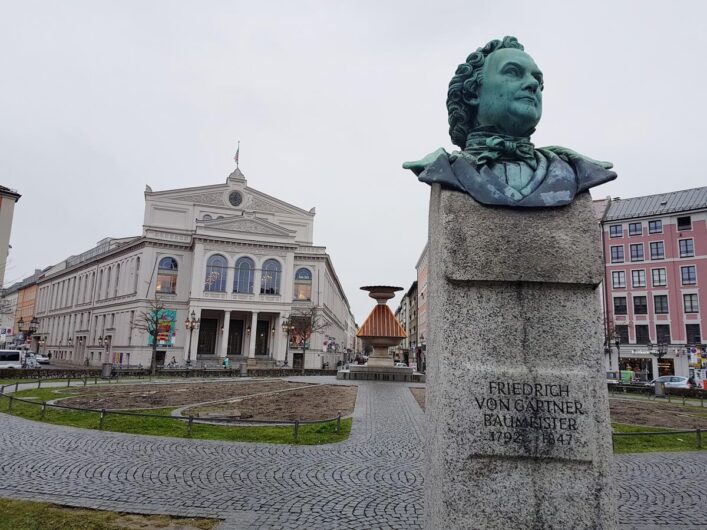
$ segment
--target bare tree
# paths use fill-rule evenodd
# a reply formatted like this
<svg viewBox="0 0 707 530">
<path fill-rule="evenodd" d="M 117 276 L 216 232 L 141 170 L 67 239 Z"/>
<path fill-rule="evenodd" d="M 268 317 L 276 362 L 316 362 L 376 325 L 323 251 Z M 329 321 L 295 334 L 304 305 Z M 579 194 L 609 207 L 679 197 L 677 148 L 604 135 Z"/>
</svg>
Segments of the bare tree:
<svg viewBox="0 0 707 530">
<path fill-rule="evenodd" d="M 158 337 L 160 333 L 160 327 L 165 321 L 165 314 L 167 310 L 162 299 L 156 297 L 150 300 L 148 309 L 139 312 L 132 324 L 134 328 L 145 331 L 152 340 L 152 349 L 150 369 L 152 375 L 156 374 L 156 356 L 158 344 Z"/>
<path fill-rule="evenodd" d="M 306 353 L 307 346 L 312 335 L 327 328 L 330 324 L 319 312 L 316 307 L 311 306 L 304 308 L 299 308 L 294 310 L 289 317 L 288 322 L 291 330 L 290 335 L 294 338 L 295 342 L 300 344 L 302 348 L 303 358 Z"/>
</svg>

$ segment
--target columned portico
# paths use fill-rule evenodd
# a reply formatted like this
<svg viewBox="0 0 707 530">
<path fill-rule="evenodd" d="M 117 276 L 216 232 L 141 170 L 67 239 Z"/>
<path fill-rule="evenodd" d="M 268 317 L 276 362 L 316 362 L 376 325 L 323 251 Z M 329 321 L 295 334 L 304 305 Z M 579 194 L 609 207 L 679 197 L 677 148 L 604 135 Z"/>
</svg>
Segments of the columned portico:
<svg viewBox="0 0 707 530">
<path fill-rule="evenodd" d="M 248 358 L 254 358 L 255 356 L 256 344 L 257 330 L 258 316 L 258 312 L 252 312 L 252 315 L 250 329 L 250 334 L 249 336 L 250 340 L 248 352 Z"/>
</svg>

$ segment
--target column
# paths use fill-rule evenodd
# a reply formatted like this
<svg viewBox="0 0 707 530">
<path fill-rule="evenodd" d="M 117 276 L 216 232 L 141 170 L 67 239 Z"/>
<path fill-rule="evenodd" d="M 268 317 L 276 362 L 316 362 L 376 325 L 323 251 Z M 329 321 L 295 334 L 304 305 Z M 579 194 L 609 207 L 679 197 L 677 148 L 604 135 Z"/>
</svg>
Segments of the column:
<svg viewBox="0 0 707 530">
<path fill-rule="evenodd" d="M 273 324 L 274 333 L 271 333 L 272 342 L 271 349 L 271 357 L 275 360 L 279 359 L 283 356 L 280 355 L 280 344 L 282 341 L 282 314 L 279 312 Z"/>
<path fill-rule="evenodd" d="M 252 312 L 251 325 L 250 339 L 248 353 L 248 358 L 255 358 L 255 351 L 257 330 L 258 312 Z"/>
<path fill-rule="evenodd" d="M 231 312 L 229 309 L 228 311 L 224 311 L 223 330 L 221 334 L 221 341 L 219 351 L 219 357 L 227 357 L 227 352 L 228 340 L 230 324 L 230 318 Z"/>
</svg>

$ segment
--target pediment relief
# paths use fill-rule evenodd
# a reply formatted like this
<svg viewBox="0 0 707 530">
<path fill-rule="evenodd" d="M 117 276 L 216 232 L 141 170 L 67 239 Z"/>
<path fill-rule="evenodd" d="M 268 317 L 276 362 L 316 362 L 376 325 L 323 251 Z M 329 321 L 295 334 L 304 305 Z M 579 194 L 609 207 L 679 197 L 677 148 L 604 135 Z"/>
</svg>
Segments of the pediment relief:
<svg viewBox="0 0 707 530">
<path fill-rule="evenodd" d="M 261 219 L 253 218 L 229 218 L 227 219 L 222 219 L 206 222 L 203 226 L 204 229 L 212 230 L 227 231 L 265 235 L 291 237 L 295 235 L 295 231 L 285 229 L 273 223 Z"/>
<path fill-rule="evenodd" d="M 173 197 L 169 197 L 169 199 L 177 201 L 189 202 L 193 204 L 200 204 L 222 206 L 226 205 L 223 191 L 219 191 L 217 192 L 211 192 L 197 193 Z"/>
</svg>

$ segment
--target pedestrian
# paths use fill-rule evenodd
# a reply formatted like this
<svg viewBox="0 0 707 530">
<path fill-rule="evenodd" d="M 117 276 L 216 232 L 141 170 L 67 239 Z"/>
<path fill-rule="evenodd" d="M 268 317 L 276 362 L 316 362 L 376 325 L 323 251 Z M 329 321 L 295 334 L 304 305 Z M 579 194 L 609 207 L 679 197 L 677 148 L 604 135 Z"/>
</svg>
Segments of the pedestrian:
<svg viewBox="0 0 707 530">
<path fill-rule="evenodd" d="M 695 375 L 691 375 L 688 379 L 687 383 L 690 389 L 691 388 L 696 388 L 697 386 L 694 376 Z"/>
</svg>

